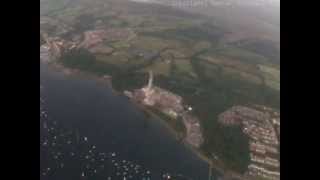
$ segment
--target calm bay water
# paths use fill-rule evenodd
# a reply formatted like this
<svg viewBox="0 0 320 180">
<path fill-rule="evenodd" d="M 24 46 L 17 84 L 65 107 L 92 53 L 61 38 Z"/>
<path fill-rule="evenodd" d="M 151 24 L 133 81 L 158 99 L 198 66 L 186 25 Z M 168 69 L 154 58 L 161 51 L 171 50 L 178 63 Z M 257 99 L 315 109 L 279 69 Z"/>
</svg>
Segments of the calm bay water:
<svg viewBox="0 0 320 180">
<path fill-rule="evenodd" d="M 84 75 L 71 75 L 67 76 L 50 68 L 41 63 L 40 74 L 41 93 L 43 117 L 40 122 L 41 135 L 40 139 L 41 163 L 40 175 L 41 179 L 98 179 L 163 179 L 167 176 L 184 177 L 183 179 L 203 180 L 208 179 L 208 165 L 182 144 L 176 140 L 160 119 L 148 119 L 124 97 L 114 95 L 108 87 L 104 84 Z"/>
</svg>

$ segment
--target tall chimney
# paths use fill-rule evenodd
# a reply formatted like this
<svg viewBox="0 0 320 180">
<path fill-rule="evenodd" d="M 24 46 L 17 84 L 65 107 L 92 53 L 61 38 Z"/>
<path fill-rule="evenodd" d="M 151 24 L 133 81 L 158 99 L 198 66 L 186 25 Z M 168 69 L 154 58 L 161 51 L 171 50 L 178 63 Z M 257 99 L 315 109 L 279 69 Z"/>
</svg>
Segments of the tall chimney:
<svg viewBox="0 0 320 180">
<path fill-rule="evenodd" d="M 153 73 L 151 69 L 149 72 L 148 88 L 148 90 L 152 90 L 151 89 L 153 85 Z"/>
</svg>

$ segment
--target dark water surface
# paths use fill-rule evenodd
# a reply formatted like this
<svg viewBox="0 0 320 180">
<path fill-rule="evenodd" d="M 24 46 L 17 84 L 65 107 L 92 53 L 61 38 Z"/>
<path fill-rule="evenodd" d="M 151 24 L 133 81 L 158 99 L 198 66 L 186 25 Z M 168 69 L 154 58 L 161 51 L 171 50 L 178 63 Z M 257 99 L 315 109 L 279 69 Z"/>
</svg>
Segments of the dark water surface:
<svg viewBox="0 0 320 180">
<path fill-rule="evenodd" d="M 48 67 L 41 63 L 40 74 L 41 95 L 40 100 L 40 127 L 41 133 L 40 142 L 41 160 L 40 175 L 41 179 L 71 180 L 76 179 L 147 179 L 162 179 L 166 176 L 176 177 L 188 177 L 184 179 L 204 180 L 208 178 L 208 166 L 187 148 L 176 140 L 170 132 L 160 120 L 144 118 L 143 114 L 124 97 L 114 95 L 107 86 L 84 75 L 65 75 Z"/>
</svg>

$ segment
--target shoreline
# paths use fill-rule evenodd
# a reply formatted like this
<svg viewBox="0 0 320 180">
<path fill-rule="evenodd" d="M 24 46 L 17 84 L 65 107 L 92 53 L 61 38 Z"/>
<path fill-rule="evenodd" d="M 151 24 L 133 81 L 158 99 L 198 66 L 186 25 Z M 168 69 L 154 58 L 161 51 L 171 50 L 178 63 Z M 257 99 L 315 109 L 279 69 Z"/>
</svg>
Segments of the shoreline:
<svg viewBox="0 0 320 180">
<path fill-rule="evenodd" d="M 126 96 L 122 93 L 116 90 L 112 86 L 112 77 L 109 79 L 104 78 L 103 76 L 99 76 L 93 73 L 83 71 L 76 69 L 68 68 L 56 61 L 48 62 L 44 62 L 40 60 L 40 62 L 46 64 L 50 68 L 55 68 L 53 69 L 60 72 L 64 75 L 69 76 L 77 75 L 75 76 L 83 76 L 91 78 L 97 82 L 103 85 L 107 85 L 111 90 L 114 95 L 127 97 L 129 102 L 134 106 L 138 108 L 144 115 L 147 119 L 155 118 L 165 126 L 178 142 L 188 149 L 194 154 L 201 160 L 208 164 L 208 174 L 212 176 L 212 168 L 219 173 L 221 173 L 223 177 L 235 177 L 241 180 L 250 180 L 251 178 L 246 177 L 231 170 L 227 170 L 216 163 L 204 154 L 200 149 L 196 149 L 182 139 L 179 134 L 169 123 L 164 120 L 159 116 L 146 107 L 138 103 Z M 107 73 L 106 76 L 110 76 Z"/>
<path fill-rule="evenodd" d="M 197 149 L 192 146 L 185 141 L 184 142 L 184 137 L 180 137 L 180 136 L 176 130 L 168 123 L 159 116 L 153 112 L 147 107 L 136 102 L 128 97 L 129 102 L 131 103 L 140 110 L 146 115 L 148 119 L 153 118 L 159 121 L 163 124 L 165 125 L 165 126 L 179 143 L 189 150 L 198 157 L 201 161 L 205 162 L 208 166 L 207 169 L 208 167 L 209 180 L 211 179 L 212 173 L 212 169 L 222 174 L 223 175 L 225 174 L 225 170 L 223 168 L 216 166 L 212 165 L 215 163 L 207 157 L 200 149 Z M 123 95 L 119 91 L 118 94 Z"/>
</svg>

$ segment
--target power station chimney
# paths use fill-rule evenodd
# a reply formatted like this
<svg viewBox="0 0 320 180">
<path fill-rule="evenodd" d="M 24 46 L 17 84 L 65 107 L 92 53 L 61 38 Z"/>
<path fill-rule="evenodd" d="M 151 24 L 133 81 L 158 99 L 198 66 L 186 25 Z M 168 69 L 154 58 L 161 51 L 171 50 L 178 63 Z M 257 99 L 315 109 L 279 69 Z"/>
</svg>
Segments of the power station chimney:
<svg viewBox="0 0 320 180">
<path fill-rule="evenodd" d="M 153 73 L 151 69 L 149 72 L 149 73 L 148 88 L 147 86 L 148 90 L 152 90 L 151 89 L 153 85 Z"/>
</svg>

